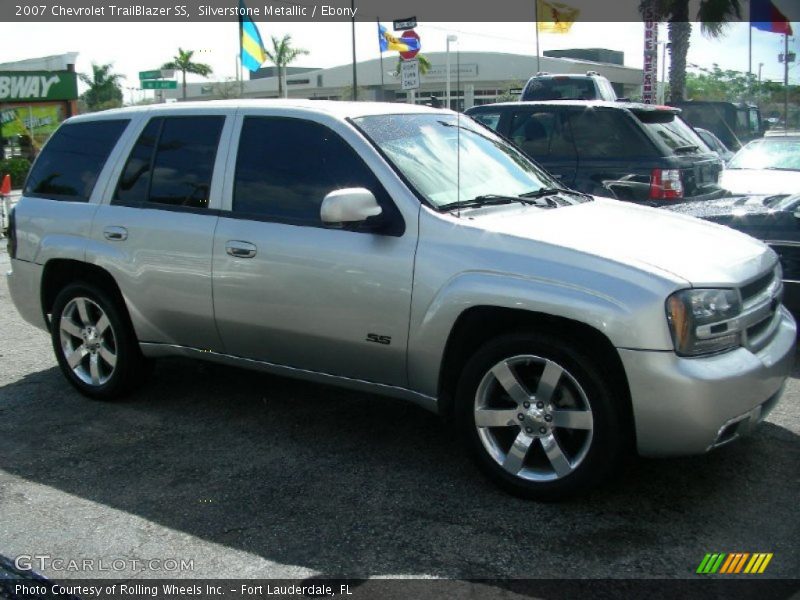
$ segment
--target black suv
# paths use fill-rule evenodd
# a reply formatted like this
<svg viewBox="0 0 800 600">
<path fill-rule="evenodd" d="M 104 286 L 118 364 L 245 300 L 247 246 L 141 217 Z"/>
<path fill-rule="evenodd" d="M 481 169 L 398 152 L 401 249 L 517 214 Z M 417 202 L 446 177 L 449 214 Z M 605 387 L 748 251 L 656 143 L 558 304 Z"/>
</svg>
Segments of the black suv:
<svg viewBox="0 0 800 600">
<path fill-rule="evenodd" d="M 679 116 L 680 109 L 627 102 L 556 101 L 552 102 L 521 102 L 484 105 L 469 109 L 465 112 L 479 122 L 505 136 L 569 188 L 592 194 L 653 205 L 691 199 L 712 199 L 726 195 L 718 183 L 724 163 Z"/>
</svg>

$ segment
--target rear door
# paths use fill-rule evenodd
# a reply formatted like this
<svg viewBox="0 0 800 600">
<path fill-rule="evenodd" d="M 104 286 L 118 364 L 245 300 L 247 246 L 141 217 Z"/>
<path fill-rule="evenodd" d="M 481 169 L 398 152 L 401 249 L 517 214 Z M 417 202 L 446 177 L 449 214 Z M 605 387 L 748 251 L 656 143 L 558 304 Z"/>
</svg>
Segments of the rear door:
<svg viewBox="0 0 800 600">
<path fill-rule="evenodd" d="M 178 345 L 211 350 L 220 350 L 220 340 L 215 328 L 211 292 L 211 265 L 214 231 L 218 217 L 222 171 L 226 154 L 218 151 L 219 144 L 230 132 L 232 121 L 224 110 L 198 112 L 164 112 L 141 120 L 139 134 L 134 136 L 111 177 L 104 202 L 97 211 L 92 229 L 93 244 L 86 259 L 108 270 L 119 284 L 140 341 Z"/>
</svg>

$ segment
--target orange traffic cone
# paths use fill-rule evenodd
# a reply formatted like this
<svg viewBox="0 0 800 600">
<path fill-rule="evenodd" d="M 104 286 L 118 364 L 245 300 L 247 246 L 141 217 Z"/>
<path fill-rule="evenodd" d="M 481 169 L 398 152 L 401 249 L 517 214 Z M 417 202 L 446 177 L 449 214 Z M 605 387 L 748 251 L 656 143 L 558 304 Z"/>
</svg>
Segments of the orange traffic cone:
<svg viewBox="0 0 800 600">
<path fill-rule="evenodd" d="M 10 195 L 11 191 L 11 179 L 9 174 L 6 174 L 3 178 L 0 187 L 0 195 L 6 196 Z"/>
</svg>

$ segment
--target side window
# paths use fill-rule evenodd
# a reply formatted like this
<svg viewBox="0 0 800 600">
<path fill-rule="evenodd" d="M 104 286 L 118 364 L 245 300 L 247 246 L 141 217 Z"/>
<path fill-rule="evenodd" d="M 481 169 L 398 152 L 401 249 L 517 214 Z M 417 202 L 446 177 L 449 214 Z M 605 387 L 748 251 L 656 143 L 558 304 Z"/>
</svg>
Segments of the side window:
<svg viewBox="0 0 800 600">
<path fill-rule="evenodd" d="M 501 114 L 500 112 L 481 112 L 471 115 L 473 119 L 485 126 L 495 131 L 498 130 Z"/>
<path fill-rule="evenodd" d="M 396 211 L 387 194 L 372 172 L 350 146 L 337 134 L 323 125 L 302 119 L 271 117 L 245 117 L 237 155 L 232 212 L 297 225 L 323 226 L 320 217 L 320 209 L 323 198 L 332 191 L 349 187 L 363 187 L 371 190 L 386 213 Z"/>
<path fill-rule="evenodd" d="M 571 113 L 569 117 L 569 124 L 576 147 L 581 158 L 589 159 L 622 158 L 638 157 L 652 154 L 644 136 L 633 126 L 622 112 L 614 110 L 600 110 L 588 109 L 581 112 Z"/>
<path fill-rule="evenodd" d="M 196 208 L 207 208 L 210 187 L 219 139 L 224 123 L 225 116 L 190 116 L 158 118 L 151 120 L 141 134 L 129 157 L 119 181 L 114 197 L 114 203 L 132 204 L 149 203 Z"/>
<path fill-rule="evenodd" d="M 151 165 L 154 151 L 163 119 L 157 118 L 150 121 L 140 136 L 130 155 L 120 178 L 112 200 L 112 204 L 140 204 L 146 201 L 149 191 Z"/>
<path fill-rule="evenodd" d="M 24 194 L 57 200 L 80 201 L 87 202 L 90 197 L 101 170 L 129 121 L 125 120 L 101 120 L 88 122 L 68 123 L 59 128 L 49 140 L 35 164 L 26 182 Z"/>
<path fill-rule="evenodd" d="M 540 160 L 550 157 L 575 157 L 575 151 L 569 130 L 563 123 L 565 118 L 558 112 L 516 112 L 513 117 L 511 127 L 511 137 L 524 152 L 536 160 Z"/>
</svg>

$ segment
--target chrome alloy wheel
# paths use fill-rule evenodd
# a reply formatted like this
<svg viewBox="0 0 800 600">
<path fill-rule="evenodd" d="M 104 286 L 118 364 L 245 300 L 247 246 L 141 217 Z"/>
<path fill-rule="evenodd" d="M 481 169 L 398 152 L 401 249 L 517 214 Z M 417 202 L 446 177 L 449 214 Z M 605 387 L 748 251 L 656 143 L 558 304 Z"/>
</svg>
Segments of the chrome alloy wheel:
<svg viewBox="0 0 800 600">
<path fill-rule="evenodd" d="M 593 434 L 593 417 L 589 399 L 573 375 L 554 361 L 532 355 L 519 355 L 499 361 L 484 376 L 477 389 L 474 405 L 474 419 L 478 434 L 484 448 L 497 463 L 510 474 L 529 481 L 551 481 L 565 477 L 575 470 L 584 459 L 591 445 Z"/>
<path fill-rule="evenodd" d="M 97 303 L 87 297 L 77 297 L 70 300 L 65 306 L 60 318 L 59 335 L 63 356 L 74 374 L 87 385 L 100 386 L 106 383 L 113 375 L 117 362 L 117 346 L 115 333 L 106 314 Z"/>
</svg>

